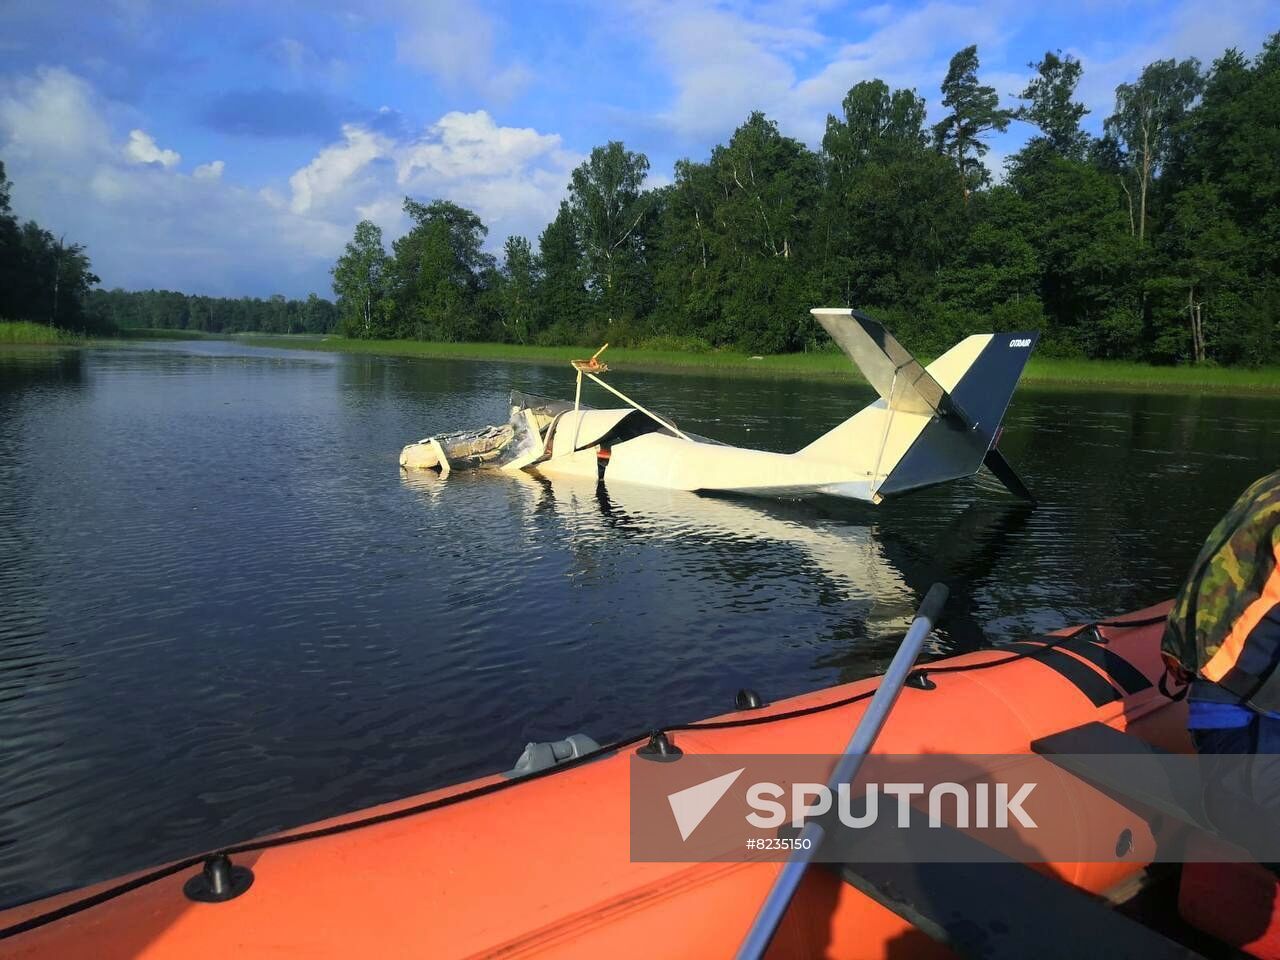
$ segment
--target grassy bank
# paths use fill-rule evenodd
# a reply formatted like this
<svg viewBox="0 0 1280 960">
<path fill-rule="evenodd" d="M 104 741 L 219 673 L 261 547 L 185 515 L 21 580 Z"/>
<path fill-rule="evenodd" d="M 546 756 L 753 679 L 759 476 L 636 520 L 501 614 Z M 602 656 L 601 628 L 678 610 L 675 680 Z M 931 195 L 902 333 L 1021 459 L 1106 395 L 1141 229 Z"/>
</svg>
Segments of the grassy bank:
<svg viewBox="0 0 1280 960">
<path fill-rule="evenodd" d="M 1176 391 L 1280 392 L 1280 367 L 1245 369 L 1205 367 L 1165 367 L 1114 361 L 1033 358 L 1024 377 L 1025 382 L 1053 385 L 1092 385 Z M 844 355 L 835 351 L 755 357 L 730 351 L 691 352 L 610 347 L 604 358 L 619 368 L 664 370 L 669 369 L 746 372 L 770 375 L 843 378 L 858 375 Z M 592 350 L 581 347 L 548 347 L 485 343 L 442 343 L 396 340 L 354 340 L 335 336 L 318 340 L 279 336 L 246 336 L 241 340 L 254 345 L 393 356 L 470 359 L 563 364 L 574 358 L 589 356 Z"/>
<path fill-rule="evenodd" d="M 1280 393 L 1280 367 L 1274 366 L 1255 368 L 1228 368 L 1209 366 L 1157 366 L 1139 363 L 1115 361 L 1033 358 L 1029 363 L 1025 378 L 1028 382 L 1065 385 L 1110 385 L 1182 392 L 1208 391 Z"/>
<path fill-rule="evenodd" d="M 43 345 L 71 345 L 83 343 L 84 337 L 44 324 L 21 321 L 0 321 L 0 344 Z"/>
<path fill-rule="evenodd" d="M 86 345 L 96 343 L 109 343 L 116 340 L 176 340 L 223 339 L 220 335 L 197 331 L 142 328 L 127 328 L 118 330 L 114 333 L 89 336 L 73 333 L 41 323 L 10 321 L 0 321 L 0 344 L 31 345 Z"/>
<path fill-rule="evenodd" d="M 162 328 L 119 328 L 112 337 L 117 339 L 170 340 L 220 339 L 222 336 L 193 330 L 181 330 Z"/>
</svg>

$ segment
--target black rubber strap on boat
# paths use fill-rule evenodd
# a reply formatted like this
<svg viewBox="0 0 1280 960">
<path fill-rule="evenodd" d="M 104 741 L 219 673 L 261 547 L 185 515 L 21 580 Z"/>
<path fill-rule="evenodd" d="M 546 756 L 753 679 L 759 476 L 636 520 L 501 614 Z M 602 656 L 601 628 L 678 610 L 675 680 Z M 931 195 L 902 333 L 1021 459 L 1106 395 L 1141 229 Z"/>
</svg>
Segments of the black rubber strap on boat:
<svg viewBox="0 0 1280 960">
<path fill-rule="evenodd" d="M 1121 693 L 1106 679 L 1086 664 L 1072 656 L 1042 643 L 1028 642 L 1019 642 L 1006 645 L 1002 649 L 1024 652 L 1032 659 L 1042 663 L 1069 681 L 1079 690 L 1089 698 L 1096 708 L 1121 699 Z"/>
<path fill-rule="evenodd" d="M 1147 676 L 1122 657 L 1090 640 L 1082 636 L 1073 638 L 1056 646 L 1073 653 L 1088 661 L 1100 669 L 1127 694 L 1135 694 L 1153 686 Z"/>
</svg>

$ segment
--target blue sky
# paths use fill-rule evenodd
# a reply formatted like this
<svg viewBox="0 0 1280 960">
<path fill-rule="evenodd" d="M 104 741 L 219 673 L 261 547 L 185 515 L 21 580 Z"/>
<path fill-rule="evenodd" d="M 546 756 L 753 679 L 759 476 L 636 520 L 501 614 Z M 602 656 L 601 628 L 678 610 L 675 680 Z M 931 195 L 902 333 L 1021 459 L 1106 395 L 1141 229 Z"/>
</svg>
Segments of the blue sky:
<svg viewBox="0 0 1280 960">
<path fill-rule="evenodd" d="M 664 183 L 679 157 L 702 158 L 754 109 L 764 109 L 786 133 L 818 146 L 825 119 L 853 83 L 874 77 L 919 90 L 937 114 L 937 88 L 954 50 L 977 42 L 984 77 L 1012 104 L 1032 62 L 1050 48 L 1073 53 L 1085 64 L 1080 95 L 1092 111 L 1086 122 L 1095 131 L 1111 107 L 1113 90 L 1154 58 L 1196 56 L 1208 63 L 1230 45 L 1252 54 L 1280 24 L 1280 7 L 1257 0 L 1158 2 L 1148 0 L 838 3 L 827 0 L 787 0 L 771 4 L 701 0 L 631 0 L 497 4 L 479 0 L 274 3 L 43 0 L 0 4 L 0 154 L 14 183 L 14 208 L 54 231 L 86 244 L 104 285 L 230 295 L 329 293 L 328 269 L 360 218 L 374 219 L 392 239 L 404 230 L 400 199 L 444 197 L 474 208 L 490 227 L 494 249 L 512 232 L 535 239 L 562 199 L 570 170 L 595 146 L 615 138 L 650 156 L 652 183 Z M 1030 131 L 1018 123 L 991 143 L 990 167 L 1015 150 Z"/>
</svg>

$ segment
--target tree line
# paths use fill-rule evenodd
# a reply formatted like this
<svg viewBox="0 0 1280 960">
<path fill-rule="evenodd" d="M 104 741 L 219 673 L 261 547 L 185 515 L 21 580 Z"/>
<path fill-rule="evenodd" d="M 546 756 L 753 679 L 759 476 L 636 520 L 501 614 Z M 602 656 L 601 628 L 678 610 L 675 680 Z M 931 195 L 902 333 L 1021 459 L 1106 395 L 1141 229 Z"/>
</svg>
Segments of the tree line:
<svg viewBox="0 0 1280 960">
<path fill-rule="evenodd" d="M 10 201 L 12 183 L 6 176 L 4 164 L 0 160 L 0 320 L 29 320 L 72 330 L 88 330 L 93 322 L 84 313 L 84 297 L 99 278 L 92 273 L 89 259 L 82 245 L 55 236 L 32 220 L 22 222 L 12 213 Z"/>
<path fill-rule="evenodd" d="M 918 92 L 871 80 L 855 85 L 828 121 L 819 151 L 783 134 L 764 113 L 755 112 L 704 160 L 679 160 L 670 185 L 645 189 L 649 159 L 616 141 L 597 148 L 572 174 L 567 197 L 534 245 L 519 235 L 507 238 L 499 258 L 484 250 L 487 228 L 475 213 L 445 199 L 403 202 L 412 227 L 387 250 L 379 227 L 362 221 L 331 272 L 342 329 L 349 337 L 548 343 L 650 342 L 696 349 L 726 346 L 764 353 L 820 348 L 826 341 L 807 313 L 808 306 L 842 304 L 870 310 L 921 351 L 938 350 L 971 331 L 1040 329 L 1047 354 L 1096 358 L 1251 364 L 1280 361 L 1280 217 L 1280 38 L 1277 33 L 1252 60 L 1230 49 L 1206 69 L 1196 59 L 1156 61 L 1116 91 L 1114 108 L 1096 138 L 1080 126 L 1088 110 L 1075 98 L 1083 67 L 1072 56 L 1047 51 L 1010 105 L 980 79 L 976 46 L 957 52 L 941 84 L 943 116 L 930 126 Z M 1015 123 L 1029 124 L 1035 132 L 994 183 L 986 161 L 988 136 Z"/>
<path fill-rule="evenodd" d="M 85 311 L 98 329 L 125 329 L 138 328 L 223 333 L 258 332 L 277 334 L 302 333 L 331 333 L 338 327 L 338 314 L 335 304 L 312 293 L 305 300 L 289 299 L 277 294 L 264 299 L 254 297 L 228 298 L 191 295 L 165 290 L 130 291 L 94 289 L 85 295 Z"/>
</svg>

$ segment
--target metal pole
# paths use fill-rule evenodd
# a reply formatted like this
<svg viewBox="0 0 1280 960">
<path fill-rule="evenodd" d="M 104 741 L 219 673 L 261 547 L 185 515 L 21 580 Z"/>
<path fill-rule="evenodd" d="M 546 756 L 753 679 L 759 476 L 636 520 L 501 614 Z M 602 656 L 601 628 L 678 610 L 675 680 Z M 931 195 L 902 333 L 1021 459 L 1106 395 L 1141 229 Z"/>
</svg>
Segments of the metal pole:
<svg viewBox="0 0 1280 960">
<path fill-rule="evenodd" d="M 827 782 L 834 793 L 839 784 L 851 782 L 874 744 L 891 710 L 948 595 L 947 586 L 937 582 L 929 590 L 871 701 L 856 727 L 843 755 Z M 815 821 L 807 821 L 799 837 L 812 841 L 797 846 L 809 848 L 795 850 L 777 878 L 736 955 L 738 960 L 758 960 L 763 957 L 809 865 L 824 839 L 825 832 Z"/>
<path fill-rule="evenodd" d="M 640 412 L 648 416 L 680 437 L 691 442 L 691 438 L 682 432 L 673 424 L 637 403 L 593 374 L 585 373 L 591 380 L 615 395 Z"/>
<path fill-rule="evenodd" d="M 886 408 L 885 424 L 871 477 L 871 492 L 873 496 L 877 493 L 882 481 L 880 479 L 880 467 L 890 430 L 894 412 L 893 403 L 896 393 L 896 383 L 899 371 L 895 369 L 891 383 L 891 388 L 889 392 L 889 397 L 885 400 Z"/>
</svg>

